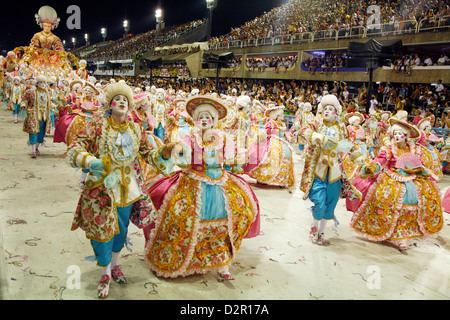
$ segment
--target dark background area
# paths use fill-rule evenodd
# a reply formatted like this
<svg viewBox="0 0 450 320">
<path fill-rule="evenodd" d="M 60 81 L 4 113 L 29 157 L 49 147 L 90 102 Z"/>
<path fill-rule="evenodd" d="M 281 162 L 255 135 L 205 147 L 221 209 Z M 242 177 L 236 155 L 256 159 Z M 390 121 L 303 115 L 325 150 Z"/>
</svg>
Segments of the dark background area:
<svg viewBox="0 0 450 320">
<path fill-rule="evenodd" d="M 178 25 L 199 19 L 207 18 L 209 14 L 206 4 L 206 0 L 164 0 L 145 1 L 127 0 L 118 2 L 101 0 L 97 1 L 76 0 L 19 2 L 10 0 L 2 3 L 0 26 L 0 52 L 11 50 L 19 46 L 28 46 L 33 35 L 42 29 L 36 24 L 35 15 L 41 6 L 48 5 L 56 10 L 61 21 L 53 33 L 70 44 L 73 36 L 77 39 L 78 46 L 85 44 L 84 34 L 88 33 L 91 44 L 103 41 L 100 31 L 102 27 L 107 28 L 107 40 L 116 40 L 122 37 L 124 33 L 123 22 L 126 18 L 130 23 L 130 34 L 138 34 L 154 29 L 156 25 L 155 12 L 160 7 L 164 13 L 164 20 L 166 27 Z M 217 7 L 213 10 L 212 36 L 218 36 L 228 33 L 232 27 L 238 27 L 270 10 L 287 2 L 287 0 L 217 0 Z M 71 5 L 76 5 L 80 8 L 81 16 L 81 30 L 69 30 L 66 24 L 68 18 L 72 15 L 67 13 L 67 8 Z"/>
</svg>

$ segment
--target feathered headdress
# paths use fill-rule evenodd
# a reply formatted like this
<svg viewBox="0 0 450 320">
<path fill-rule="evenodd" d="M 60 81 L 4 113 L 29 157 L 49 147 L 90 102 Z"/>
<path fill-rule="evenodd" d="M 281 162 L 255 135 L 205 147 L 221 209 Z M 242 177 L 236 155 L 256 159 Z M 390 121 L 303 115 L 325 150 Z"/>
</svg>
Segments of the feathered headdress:
<svg viewBox="0 0 450 320">
<path fill-rule="evenodd" d="M 58 17 L 56 12 L 52 7 L 48 6 L 44 6 L 39 9 L 39 10 L 37 14 L 35 14 L 36 21 L 38 25 L 42 28 L 45 22 L 53 24 L 52 25 L 52 30 L 58 27 L 60 20 Z"/>
</svg>

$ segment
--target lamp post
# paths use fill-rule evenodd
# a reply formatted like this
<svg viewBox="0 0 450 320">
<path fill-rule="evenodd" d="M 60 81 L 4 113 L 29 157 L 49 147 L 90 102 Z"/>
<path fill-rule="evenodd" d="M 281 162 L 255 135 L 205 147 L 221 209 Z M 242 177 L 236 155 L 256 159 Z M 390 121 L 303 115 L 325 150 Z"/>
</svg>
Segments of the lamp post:
<svg viewBox="0 0 450 320">
<path fill-rule="evenodd" d="M 163 27 L 162 28 L 163 20 L 163 14 L 162 9 L 158 9 L 155 11 L 156 25 L 155 38 L 154 40 L 155 44 L 155 48 L 157 47 L 158 43 L 158 35 L 159 31 L 161 31 Z"/>
<path fill-rule="evenodd" d="M 124 20 L 123 23 L 124 30 L 125 34 L 124 32 L 124 37 L 126 37 L 130 29 L 129 25 L 129 21 L 128 20 Z"/>
<path fill-rule="evenodd" d="M 205 40 L 209 41 L 211 37 L 212 23 L 212 16 L 214 8 L 217 6 L 217 0 L 206 0 L 207 8 L 209 11 L 209 15 L 207 23 L 208 23 L 207 28 L 207 39 Z"/>
<path fill-rule="evenodd" d="M 76 38 L 73 37 L 72 39 L 73 47 L 74 49 L 76 46 Z"/>
<path fill-rule="evenodd" d="M 86 44 L 87 47 L 89 44 L 89 35 L 86 33 L 84 36 Z"/>
<path fill-rule="evenodd" d="M 156 30 L 159 31 L 162 29 L 163 18 L 163 14 L 162 9 L 157 9 L 155 12 L 155 16 L 157 24 L 156 26 Z"/>
<path fill-rule="evenodd" d="M 106 41 L 107 31 L 107 29 L 105 28 L 101 28 L 101 34 L 103 38 L 103 41 Z"/>
</svg>

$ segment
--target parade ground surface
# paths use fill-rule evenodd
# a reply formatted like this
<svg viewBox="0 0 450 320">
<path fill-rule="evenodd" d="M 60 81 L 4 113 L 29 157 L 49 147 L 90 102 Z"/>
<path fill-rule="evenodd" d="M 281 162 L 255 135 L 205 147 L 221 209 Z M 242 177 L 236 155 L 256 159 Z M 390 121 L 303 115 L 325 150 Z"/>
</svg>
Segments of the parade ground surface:
<svg viewBox="0 0 450 320">
<path fill-rule="evenodd" d="M 122 285 L 112 282 L 108 300 L 247 300 L 344 300 L 349 299 L 364 300 L 450 300 L 450 215 L 445 213 L 445 225 L 439 236 L 431 239 L 412 239 L 407 254 L 403 254 L 392 244 L 367 241 L 350 229 L 351 213 L 346 211 L 344 199 L 339 200 L 336 212 L 339 223 L 337 228 L 332 220 L 328 223 L 325 236 L 331 243 L 322 247 L 312 244 L 308 237 L 312 220 L 309 201 L 304 201 L 298 188 L 291 194 L 284 189 L 259 185 L 252 178 L 247 178 L 259 199 L 261 211 L 261 235 L 244 241 L 230 269 L 236 280 L 217 282 L 215 273 L 172 279 L 157 278 L 150 270 L 144 258 L 144 237 L 142 231 L 130 224 L 129 232 L 130 244 L 122 250 L 118 261 L 129 283 Z M 74 212 L 81 191 L 77 184 L 81 173 L 70 167 L 65 156 L 66 148 L 65 144 L 54 144 L 51 137 L 46 137 L 46 145 L 40 148 L 41 156 L 31 159 L 31 149 L 27 144 L 28 135 L 22 131 L 22 121 L 15 125 L 12 116 L 2 105 L 0 112 L 0 287 L 0 298 L 4 300 L 97 300 L 97 288 L 102 271 L 91 258 L 94 251 L 82 230 L 70 231 Z M 443 194 L 450 185 L 450 176 L 445 176 L 439 185 Z M 302 168 L 302 159 L 295 154 L 297 179 Z"/>
</svg>

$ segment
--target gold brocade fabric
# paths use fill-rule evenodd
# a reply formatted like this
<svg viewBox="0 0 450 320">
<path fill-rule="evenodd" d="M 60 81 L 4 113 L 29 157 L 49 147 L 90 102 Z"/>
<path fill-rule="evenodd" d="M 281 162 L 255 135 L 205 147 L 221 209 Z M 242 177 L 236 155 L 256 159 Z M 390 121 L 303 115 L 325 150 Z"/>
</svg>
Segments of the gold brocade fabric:
<svg viewBox="0 0 450 320">
<path fill-rule="evenodd" d="M 253 220 L 256 214 L 245 191 L 230 177 L 223 186 L 225 202 L 227 203 L 227 217 L 222 219 L 201 221 L 199 207 L 201 203 L 201 181 L 191 178 L 184 173 L 180 173 L 179 180 L 168 192 L 159 213 L 161 220 L 151 237 L 153 240 L 146 250 L 146 256 L 152 268 L 159 275 L 170 277 L 184 276 L 196 273 L 204 273 L 224 266 L 229 264 L 240 247 L 242 241 L 250 229 Z"/>
<path fill-rule="evenodd" d="M 288 150 L 287 142 L 285 143 L 280 139 L 273 137 L 270 140 L 267 150 L 267 155 L 259 165 L 248 174 L 261 183 L 285 187 L 290 187 L 294 185 L 294 177 L 292 153 L 290 149 Z M 289 157 L 285 156 L 288 152 Z"/>
<path fill-rule="evenodd" d="M 413 205 L 403 204 L 403 198 L 405 191 L 405 187 L 404 183 L 397 181 L 387 174 L 382 173 L 378 180 L 374 189 L 367 194 L 366 199 L 354 215 L 351 224 L 354 229 L 363 234 L 371 240 L 378 241 L 382 241 L 387 239 L 398 240 L 432 235 L 437 233 L 443 228 L 443 219 L 441 205 L 441 200 L 439 194 L 431 181 L 425 177 L 417 177 L 413 182 L 419 198 L 419 203 Z"/>
</svg>

